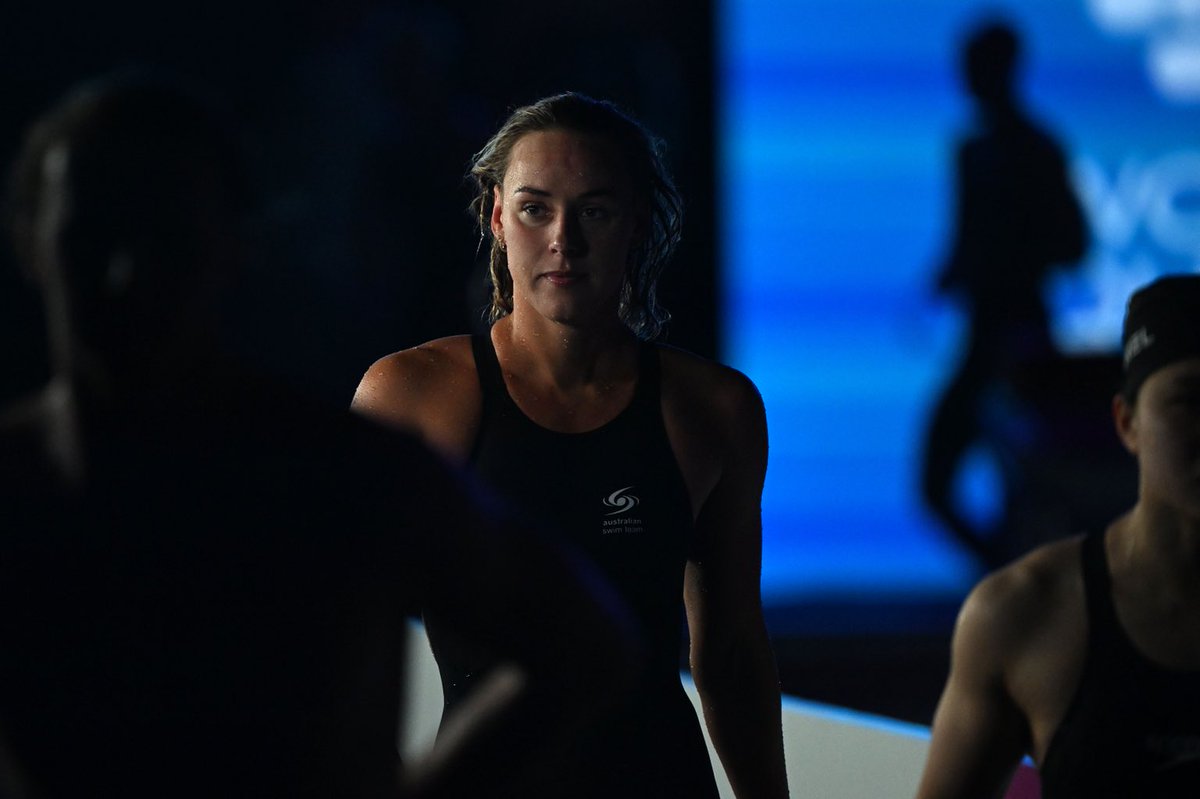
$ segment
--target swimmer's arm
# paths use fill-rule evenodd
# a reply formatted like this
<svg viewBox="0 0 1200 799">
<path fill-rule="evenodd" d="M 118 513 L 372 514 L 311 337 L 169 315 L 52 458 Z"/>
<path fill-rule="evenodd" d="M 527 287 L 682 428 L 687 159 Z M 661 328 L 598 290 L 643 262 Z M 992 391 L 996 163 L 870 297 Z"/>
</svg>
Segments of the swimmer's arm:
<svg viewBox="0 0 1200 799">
<path fill-rule="evenodd" d="M 760 397 L 750 382 L 739 375 L 730 388 L 732 401 L 722 414 L 729 437 L 721 475 L 697 518 L 697 535 L 702 547 L 686 567 L 685 598 L 691 642 L 690 664 L 709 732 L 737 799 L 779 799 L 788 796 L 782 737 L 781 700 L 777 669 L 762 614 L 760 591 L 761 551 L 761 496 L 766 467 L 767 441 L 765 415 Z"/>
<path fill-rule="evenodd" d="M 1002 584 L 1003 573 L 986 579 L 969 596 L 960 613 L 954 634 L 950 674 L 935 714 L 930 748 L 917 795 L 918 799 L 970 799 L 1003 796 L 1014 771 L 1027 747 L 1027 723 L 1006 687 L 1005 664 L 1020 653 L 1020 613 L 1016 611 L 1010 589 Z"/>
<path fill-rule="evenodd" d="M 373 363 L 360 380 L 351 403 L 351 410 L 394 428 L 416 434 L 420 433 L 420 403 L 421 385 L 428 380 L 417 359 L 413 357 L 411 351 L 403 351 L 386 356 Z"/>
</svg>

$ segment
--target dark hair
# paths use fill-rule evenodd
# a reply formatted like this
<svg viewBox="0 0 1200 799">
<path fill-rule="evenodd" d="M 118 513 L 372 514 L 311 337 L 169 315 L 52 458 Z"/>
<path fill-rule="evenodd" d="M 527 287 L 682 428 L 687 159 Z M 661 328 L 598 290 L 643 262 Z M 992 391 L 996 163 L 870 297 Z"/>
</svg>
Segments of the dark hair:
<svg viewBox="0 0 1200 799">
<path fill-rule="evenodd" d="M 515 110 L 473 159 L 469 174 L 478 189 L 471 206 L 482 236 L 491 236 L 490 221 L 494 205 L 494 187 L 501 185 L 517 140 L 530 133 L 558 129 L 601 136 L 616 145 L 627 167 L 636 193 L 649 209 L 648 231 L 633 256 L 621 294 L 619 313 L 624 324 L 641 339 L 654 339 L 661 334 L 670 315 L 656 302 L 656 282 L 680 239 L 683 202 L 666 168 L 661 141 L 610 102 L 571 92 L 545 98 Z M 493 236 L 490 249 L 490 273 L 492 292 L 489 320 L 494 322 L 512 311 L 512 280 L 505 254 Z"/>
</svg>

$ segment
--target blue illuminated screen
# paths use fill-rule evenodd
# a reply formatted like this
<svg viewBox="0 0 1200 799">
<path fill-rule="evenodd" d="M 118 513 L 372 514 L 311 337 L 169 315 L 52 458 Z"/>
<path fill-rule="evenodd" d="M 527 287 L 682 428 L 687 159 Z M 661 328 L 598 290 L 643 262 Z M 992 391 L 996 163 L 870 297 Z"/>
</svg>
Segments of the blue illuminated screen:
<svg viewBox="0 0 1200 799">
<path fill-rule="evenodd" d="M 1021 92 L 1031 112 L 1061 143 L 1091 231 L 1089 251 L 1077 269 L 1059 271 L 1046 287 L 1056 342 L 1067 354 L 1114 351 L 1124 303 L 1130 290 L 1163 271 L 1196 271 L 1200 252 L 1200 43 L 1185 4 L 1153 0 L 1012 0 L 980 6 L 961 0 L 725 0 L 718 14 L 721 163 L 718 217 L 721 221 L 724 358 L 756 380 L 767 407 L 772 449 L 764 501 L 764 598 L 767 603 L 828 596 L 960 595 L 979 577 L 978 568 L 939 528 L 918 497 L 918 463 L 931 408 L 956 362 L 964 320 L 958 307 L 933 292 L 934 277 L 946 255 L 953 213 L 953 150 L 974 112 L 959 80 L 959 51 L 964 35 L 984 15 L 1001 15 L 1020 30 L 1024 47 Z M 980 515 L 994 511 L 995 491 L 983 462 L 964 477 L 964 501 Z"/>
</svg>

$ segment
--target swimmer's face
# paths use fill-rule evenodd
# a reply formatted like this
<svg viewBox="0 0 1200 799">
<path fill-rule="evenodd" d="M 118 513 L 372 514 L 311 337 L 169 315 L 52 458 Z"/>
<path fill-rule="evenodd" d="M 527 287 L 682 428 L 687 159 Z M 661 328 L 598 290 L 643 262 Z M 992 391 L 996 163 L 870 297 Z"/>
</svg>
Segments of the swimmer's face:
<svg viewBox="0 0 1200 799">
<path fill-rule="evenodd" d="M 514 314 L 535 314 L 564 325 L 618 324 L 619 301 L 639 225 L 631 178 L 618 149 L 602 137 L 560 129 L 528 133 L 515 143 L 502 184 L 495 188 L 491 226 L 494 235 L 505 243 L 509 270 L 512 276 Z"/>
<path fill-rule="evenodd" d="M 1136 404 L 1130 407 L 1122 397 L 1116 400 L 1118 430 L 1126 446 L 1138 459 L 1142 500 L 1172 508 L 1192 518 L 1200 519 L 1200 358 L 1190 358 L 1167 365 L 1150 375 L 1139 389 Z"/>
</svg>

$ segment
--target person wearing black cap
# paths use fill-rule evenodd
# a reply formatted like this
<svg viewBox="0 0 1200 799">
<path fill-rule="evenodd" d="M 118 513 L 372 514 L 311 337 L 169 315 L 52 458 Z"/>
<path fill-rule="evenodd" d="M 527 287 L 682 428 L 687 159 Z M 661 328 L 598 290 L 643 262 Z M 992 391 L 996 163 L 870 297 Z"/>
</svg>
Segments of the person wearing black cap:
<svg viewBox="0 0 1200 799">
<path fill-rule="evenodd" d="M 983 580 L 967 598 L 956 625 L 950 675 L 934 719 L 932 741 L 918 795 L 922 799 L 1000 795 L 1023 754 L 1030 754 L 1040 770 L 1043 797 L 1192 797 L 1200 795 L 1200 274 L 1164 277 L 1138 290 L 1129 301 L 1123 332 L 1125 379 L 1112 404 L 1116 433 L 1139 464 L 1138 502 L 1105 530 L 1047 544 Z"/>
</svg>

